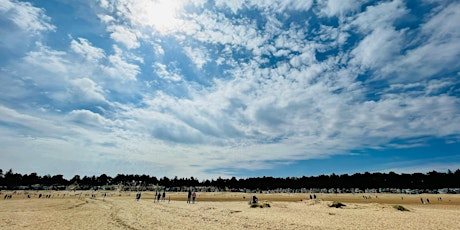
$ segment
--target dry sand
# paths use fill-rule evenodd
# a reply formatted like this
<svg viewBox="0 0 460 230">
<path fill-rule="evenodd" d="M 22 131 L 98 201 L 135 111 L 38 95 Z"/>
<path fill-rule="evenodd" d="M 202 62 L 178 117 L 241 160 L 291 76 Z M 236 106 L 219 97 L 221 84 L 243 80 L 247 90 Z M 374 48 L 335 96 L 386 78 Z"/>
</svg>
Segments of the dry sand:
<svg viewBox="0 0 460 230">
<path fill-rule="evenodd" d="M 154 192 L 143 192 L 140 201 L 134 201 L 135 193 L 124 193 L 110 192 L 104 200 L 100 192 L 93 192 L 97 198 L 91 198 L 91 192 L 31 192 L 29 200 L 24 193 L 13 195 L 13 199 L 3 199 L 3 195 L 13 193 L 3 191 L 0 202 L 0 229 L 460 229 L 460 195 L 425 195 L 367 194 L 317 194 L 317 200 L 308 200 L 308 194 L 257 194 L 259 200 L 269 200 L 271 208 L 249 208 L 248 201 L 252 194 L 234 193 L 198 193 L 196 204 L 186 204 L 186 193 L 168 193 L 165 202 L 153 203 Z M 329 208 L 333 200 L 347 205 L 342 208 Z M 402 212 L 393 208 L 393 204 L 401 204 L 410 211 Z M 50 199 L 38 198 L 38 193 L 53 195 Z M 421 204 L 420 198 L 429 198 L 431 204 Z M 364 200 L 363 195 L 372 197 Z M 438 201 L 437 197 L 442 197 L 442 201 Z"/>
</svg>

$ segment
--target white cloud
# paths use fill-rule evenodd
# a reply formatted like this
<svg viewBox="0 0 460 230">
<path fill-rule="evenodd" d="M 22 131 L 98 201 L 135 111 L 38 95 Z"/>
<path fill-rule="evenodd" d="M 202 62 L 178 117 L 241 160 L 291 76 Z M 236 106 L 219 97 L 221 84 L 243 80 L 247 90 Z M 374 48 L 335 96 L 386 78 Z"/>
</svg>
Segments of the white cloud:
<svg viewBox="0 0 460 230">
<path fill-rule="evenodd" d="M 38 112 L 32 111 L 27 111 L 23 112 L 15 110 L 11 108 L 0 105 L 0 114 L 2 114 L 2 118 L 0 119 L 4 124 L 8 124 L 12 126 L 16 126 L 20 128 L 13 129 L 14 136 L 31 137 L 58 138 L 58 139 L 71 134 L 71 131 L 68 130 L 60 125 L 58 116 L 51 116 Z M 5 128 L 3 127 L 0 129 L 5 130 Z"/>
<path fill-rule="evenodd" d="M 336 16 L 345 16 L 350 13 L 353 13 L 358 11 L 362 4 L 363 4 L 369 1 L 367 0 L 319 0 L 318 2 L 320 10 L 321 13 L 329 17 Z"/>
<path fill-rule="evenodd" d="M 172 71 L 168 71 L 166 65 L 159 63 L 155 63 L 153 67 L 155 68 L 155 73 L 161 78 L 173 81 L 181 81 L 182 79 L 182 78 L 179 74 Z"/>
<path fill-rule="evenodd" d="M 107 30 L 111 33 L 110 37 L 117 42 L 119 42 L 126 46 L 128 49 L 132 49 L 139 48 L 140 44 L 138 40 L 138 36 L 139 36 L 136 31 L 129 29 L 124 26 L 118 25 L 110 25 L 112 26 L 108 26 Z"/>
<path fill-rule="evenodd" d="M 72 92 L 77 95 L 75 96 L 79 99 L 73 99 L 75 100 L 79 100 L 83 99 L 91 101 L 105 102 L 106 101 L 103 95 L 104 93 L 102 87 L 98 86 L 95 82 L 88 78 L 79 78 L 81 79 L 77 79 L 71 80 L 71 83 L 75 86 L 74 88 L 75 92 Z"/>
<path fill-rule="evenodd" d="M 194 62 L 197 67 L 197 68 L 201 69 L 203 66 L 205 64 L 210 61 L 210 59 L 207 54 L 206 51 L 205 47 L 195 47 L 197 48 L 191 47 L 184 47 L 184 50 L 187 55 L 191 60 L 193 62 Z"/>
<path fill-rule="evenodd" d="M 460 19 L 460 12 L 459 14 L 460 7 L 460 3 L 456 2 L 453 2 L 431 17 L 430 20 L 425 23 L 422 27 L 422 32 L 426 35 L 430 35 L 430 40 L 434 41 L 435 40 L 442 42 L 450 41 L 452 38 L 456 38 L 460 37 L 460 32 L 456 29 L 458 25 L 457 23 Z"/>
<path fill-rule="evenodd" d="M 108 56 L 108 60 L 110 64 L 109 66 L 102 66 L 103 69 L 105 73 L 113 78 L 117 79 L 121 79 L 123 81 L 136 81 L 137 77 L 137 76 L 140 72 L 140 67 L 137 65 L 127 62 L 127 61 L 123 55 L 123 51 L 117 47 L 115 46 L 114 45 L 115 54 L 110 55 Z"/>
<path fill-rule="evenodd" d="M 61 74 L 65 75 L 68 71 L 70 64 L 65 58 L 66 52 L 54 50 L 40 43 L 36 43 L 36 50 L 30 52 L 23 58 L 25 62 L 35 68 L 39 68 L 48 72 L 56 74 Z"/>
<path fill-rule="evenodd" d="M 350 26 L 357 27 L 358 31 L 365 34 L 371 32 L 376 29 L 381 28 L 390 28 L 394 27 L 394 22 L 408 13 L 408 11 L 405 7 L 404 3 L 399 0 L 393 0 L 395 1 L 383 2 L 373 6 L 368 6 L 365 11 L 354 16 L 351 21 L 349 25 L 345 25 L 346 29 Z"/>
<path fill-rule="evenodd" d="M 27 30 L 31 33 L 37 33 L 43 31 L 51 31 L 55 30 L 55 26 L 49 23 L 50 19 L 49 17 L 45 15 L 45 11 L 42 9 L 34 7 L 31 3 L 26 2 L 22 2 L 7 0 L 0 0 L 0 11 L 1 15 L 14 23 L 23 30 Z"/>
<path fill-rule="evenodd" d="M 115 53 L 105 56 L 105 52 L 101 48 L 95 47 L 86 39 L 80 38 L 70 41 L 69 49 L 63 51 L 55 50 L 40 43 L 36 43 L 34 48 L 23 57 L 4 69 L 4 77 L 2 85 L 5 101 L 12 104 L 26 101 L 30 104 L 50 110 L 67 110 L 62 107 L 68 107 L 80 105 L 107 106 L 112 103 L 107 101 L 106 96 L 110 97 L 117 93 L 131 95 L 137 91 L 127 82 L 135 82 L 140 71 L 140 67 L 130 62 L 132 60 L 139 62 L 144 61 L 131 54 L 125 55 L 120 49 L 114 47 Z"/>
<path fill-rule="evenodd" d="M 217 7 L 227 7 L 235 14 L 243 7 L 244 7 L 246 0 L 238 0 L 230 1 L 220 0 L 216 0 L 215 3 Z"/>
<path fill-rule="evenodd" d="M 115 22 L 115 18 L 109 15 L 98 15 L 98 18 L 103 22 L 107 24 L 114 22 Z"/>
<path fill-rule="evenodd" d="M 124 19 L 121 20 L 127 20 L 128 24 L 138 27 L 143 28 L 147 27 L 156 32 L 164 34 L 168 34 L 175 31 L 179 28 L 183 26 L 183 21 L 179 17 L 183 9 L 182 7 L 187 4 L 187 1 L 178 1 L 158 0 L 154 1 L 144 0 L 140 0 L 135 3 L 130 1 L 122 0 L 121 1 L 113 2 L 102 1 L 100 6 L 110 13 L 116 14 Z M 117 26 L 116 30 L 124 32 L 123 33 L 126 37 L 126 28 L 122 28 L 121 26 Z M 120 39 L 121 34 L 117 34 L 114 38 Z M 112 30 L 110 27 L 107 29 Z"/>
<path fill-rule="evenodd" d="M 430 17 L 425 24 L 422 25 L 420 33 L 414 43 L 419 43 L 419 45 L 406 51 L 403 55 L 396 57 L 394 62 L 382 69 L 385 74 L 397 74 L 396 82 L 414 82 L 435 76 L 444 72 L 449 72 L 454 71 L 460 67 L 460 64 L 456 61 L 460 56 L 460 45 L 458 41 L 460 40 L 460 33 L 454 28 L 458 20 L 460 20 L 460 13 L 457 12 L 460 10 L 460 4 L 456 3 L 452 4 L 444 8 Z"/>
<path fill-rule="evenodd" d="M 268 12 L 272 12 L 281 13 L 287 10 L 300 11 L 308 11 L 311 7 L 314 1 L 310 0 L 303 1 L 289 0 L 273 0 L 269 1 L 265 0 L 249 1 L 240 0 L 230 1 L 217 0 L 215 3 L 217 7 L 221 8 L 223 7 L 227 7 L 231 10 L 234 15 L 243 8 L 252 8 L 252 7 L 263 10 Z"/>
<path fill-rule="evenodd" d="M 274 6 L 274 10 L 275 8 L 278 12 L 282 12 L 286 10 L 301 11 L 308 11 L 311 7 L 313 3 L 313 0 L 308 0 L 302 1 L 292 0 L 288 1 L 280 0 L 276 2 L 280 5 L 278 6 Z"/>
<path fill-rule="evenodd" d="M 78 38 L 78 42 L 77 40 L 72 40 L 71 43 L 71 49 L 75 52 L 81 55 L 90 61 L 97 61 L 103 58 L 105 58 L 105 54 L 103 49 L 92 46 L 92 44 L 86 39 L 82 38 Z"/>
<path fill-rule="evenodd" d="M 68 119 L 72 121 L 77 123 L 82 124 L 93 126 L 95 126 L 95 128 L 104 127 L 110 125 L 111 125 L 112 122 L 99 114 L 92 112 L 88 110 L 72 110 L 68 115 Z"/>
<path fill-rule="evenodd" d="M 395 56 L 399 54 L 401 49 L 402 43 L 402 36 L 401 32 L 396 31 L 392 28 L 378 28 L 374 30 L 360 42 L 358 46 L 351 52 L 352 56 L 355 58 L 350 62 L 357 65 L 360 67 L 374 69 L 378 69 L 386 65 L 393 60 Z"/>
</svg>

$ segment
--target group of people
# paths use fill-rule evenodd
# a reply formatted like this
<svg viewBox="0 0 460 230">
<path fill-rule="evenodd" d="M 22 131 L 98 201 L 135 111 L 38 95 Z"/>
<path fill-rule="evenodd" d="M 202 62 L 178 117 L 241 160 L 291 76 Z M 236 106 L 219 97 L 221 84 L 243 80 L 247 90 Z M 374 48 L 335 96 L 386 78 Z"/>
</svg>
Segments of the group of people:
<svg viewBox="0 0 460 230">
<path fill-rule="evenodd" d="M 428 199 L 427 197 L 425 202 L 423 198 L 420 198 L 421 203 L 424 204 L 430 204 L 430 202 L 429 197 Z M 442 202 L 442 197 L 437 197 L 437 201 L 440 202 Z"/>
<path fill-rule="evenodd" d="M 194 191 L 189 190 L 188 192 L 187 201 L 188 204 L 192 202 L 194 205 L 196 198 L 196 192 Z"/>
<path fill-rule="evenodd" d="M 40 193 L 38 197 L 39 198 L 43 198 L 41 197 L 46 198 L 48 199 L 52 197 L 52 195 L 50 194 L 43 195 Z"/>
<path fill-rule="evenodd" d="M 164 189 L 162 193 L 157 191 L 155 194 L 154 198 L 154 202 L 158 202 L 159 203 L 161 201 L 165 202 L 166 195 L 166 191 L 165 193 Z M 187 199 L 187 203 L 195 203 L 196 197 L 197 195 L 195 191 L 189 190 L 188 193 Z M 135 200 L 138 201 L 139 201 L 141 197 L 141 192 L 137 192 Z"/>
<path fill-rule="evenodd" d="M 423 198 L 420 198 L 422 204 L 430 204 L 430 202 L 429 198 L 426 198 L 426 202 L 424 202 Z M 439 200 L 438 199 L 438 201 L 439 201 Z"/>
<path fill-rule="evenodd" d="M 166 195 L 166 194 L 164 190 L 163 189 L 163 193 L 157 192 L 155 193 L 154 202 L 157 201 L 155 202 L 160 202 L 160 198 L 164 203 Z"/>
</svg>

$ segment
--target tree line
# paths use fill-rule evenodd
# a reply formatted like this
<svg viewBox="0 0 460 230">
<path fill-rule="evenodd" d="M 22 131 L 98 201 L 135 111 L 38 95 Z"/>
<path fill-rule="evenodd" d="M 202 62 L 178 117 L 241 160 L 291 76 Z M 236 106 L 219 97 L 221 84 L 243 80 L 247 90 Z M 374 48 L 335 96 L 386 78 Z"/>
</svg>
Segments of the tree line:
<svg viewBox="0 0 460 230">
<path fill-rule="evenodd" d="M 228 179 L 220 177 L 216 179 L 208 179 L 200 181 L 196 178 L 192 177 L 188 178 L 178 178 L 177 176 L 171 179 L 167 177 L 158 178 L 154 176 L 147 175 L 127 174 L 117 174 L 114 178 L 104 174 L 97 176 L 82 176 L 76 175 L 69 180 L 65 179 L 62 175 L 47 175 L 41 176 L 36 173 L 24 174 L 14 173 L 12 169 L 5 172 L 0 168 L 0 188 L 7 189 L 16 189 L 20 188 L 31 189 L 36 185 L 45 186 L 64 186 L 77 185 L 81 188 L 92 188 L 100 186 L 114 185 L 143 186 L 155 185 L 169 188 L 180 187 L 213 187 L 221 189 L 239 190 L 243 189 L 256 190 L 292 189 L 313 188 L 357 188 L 361 189 L 384 188 L 417 189 L 427 189 L 460 188 L 460 170 L 443 172 L 432 171 L 427 173 L 398 174 L 394 172 L 384 173 L 374 172 L 357 173 L 350 175 L 346 174 L 338 175 L 334 174 L 328 175 L 293 177 L 280 178 L 272 177 L 262 177 L 242 178 L 238 179 L 234 177 Z"/>
</svg>

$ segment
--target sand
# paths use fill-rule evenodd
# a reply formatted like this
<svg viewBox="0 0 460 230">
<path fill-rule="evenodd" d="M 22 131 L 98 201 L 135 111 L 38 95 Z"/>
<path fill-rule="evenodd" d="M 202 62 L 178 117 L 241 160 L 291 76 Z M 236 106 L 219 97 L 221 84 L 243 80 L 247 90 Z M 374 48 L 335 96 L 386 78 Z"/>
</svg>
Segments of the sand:
<svg viewBox="0 0 460 230">
<path fill-rule="evenodd" d="M 308 200 L 309 194 L 257 194 L 259 200 L 269 202 L 271 208 L 249 208 L 248 201 L 252 194 L 234 193 L 198 193 L 196 204 L 186 204 L 186 193 L 168 193 L 165 202 L 153 203 L 154 192 L 143 192 L 140 200 L 135 202 L 135 192 L 111 192 L 104 198 L 101 192 L 78 191 L 74 192 L 30 192 L 30 199 L 22 192 L 14 194 L 12 199 L 3 199 L 3 195 L 13 193 L 3 191 L 0 202 L 0 229 L 460 229 L 460 195 L 424 195 L 368 194 L 317 194 L 317 200 Z M 329 205 L 334 201 L 347 205 L 341 208 L 330 208 Z M 411 211 L 399 211 L 394 208 L 395 203 L 402 205 Z M 50 194 L 52 198 L 38 198 L 39 193 Z M 430 204 L 421 204 L 420 199 L 430 198 Z M 95 194 L 97 198 L 92 198 L 90 194 Z M 442 201 L 436 199 L 442 196 Z M 364 200 L 363 195 L 369 198 Z"/>
</svg>

